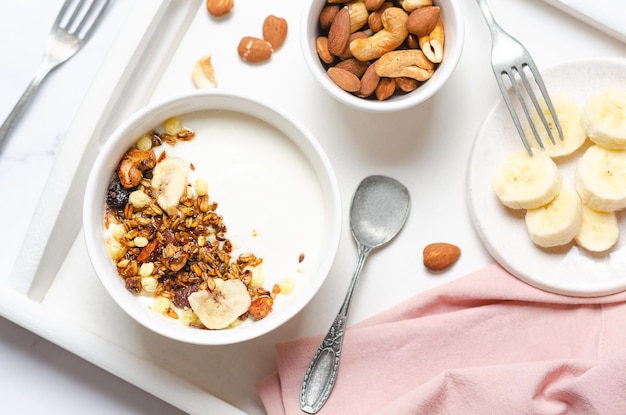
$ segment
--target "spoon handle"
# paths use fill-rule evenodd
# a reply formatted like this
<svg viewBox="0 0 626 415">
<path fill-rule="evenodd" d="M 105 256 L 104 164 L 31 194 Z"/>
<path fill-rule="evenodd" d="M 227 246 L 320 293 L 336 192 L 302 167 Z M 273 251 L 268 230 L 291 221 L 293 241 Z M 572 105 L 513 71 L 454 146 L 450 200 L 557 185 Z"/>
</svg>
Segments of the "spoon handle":
<svg viewBox="0 0 626 415">
<path fill-rule="evenodd" d="M 302 385 L 300 395 L 300 404 L 303 411 L 312 414 L 317 413 L 327 400 L 334 385 L 336 378 L 348 314 L 349 307 L 356 284 L 367 256 L 372 248 L 360 245 L 358 261 L 345 298 L 335 319 L 313 358 L 306 372 Z"/>
</svg>

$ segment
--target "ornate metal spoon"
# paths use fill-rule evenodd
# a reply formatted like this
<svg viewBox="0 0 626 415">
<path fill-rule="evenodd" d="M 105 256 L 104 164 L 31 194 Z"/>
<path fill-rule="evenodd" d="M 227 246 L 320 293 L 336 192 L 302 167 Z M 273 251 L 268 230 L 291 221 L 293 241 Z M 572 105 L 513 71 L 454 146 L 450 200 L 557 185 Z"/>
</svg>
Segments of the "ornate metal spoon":
<svg viewBox="0 0 626 415">
<path fill-rule="evenodd" d="M 300 394 L 301 409 L 308 413 L 317 413 L 327 400 L 335 383 L 349 307 L 354 289 L 366 258 L 372 249 L 382 246 L 394 238 L 403 227 L 410 209 L 410 197 L 406 187 L 394 179 L 384 176 L 369 176 L 360 183 L 353 197 L 350 210 L 350 227 L 358 247 L 359 257 L 346 297 L 333 323 L 312 360 L 305 375 Z"/>
</svg>

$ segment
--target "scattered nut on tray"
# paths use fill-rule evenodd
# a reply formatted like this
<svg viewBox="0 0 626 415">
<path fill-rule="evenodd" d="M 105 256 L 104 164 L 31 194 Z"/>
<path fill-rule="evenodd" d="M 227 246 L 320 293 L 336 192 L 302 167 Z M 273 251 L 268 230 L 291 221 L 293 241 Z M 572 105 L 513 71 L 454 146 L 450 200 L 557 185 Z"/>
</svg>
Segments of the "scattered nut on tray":
<svg viewBox="0 0 626 415">
<path fill-rule="evenodd" d="M 268 15 L 264 20 L 262 27 L 262 38 L 251 36 L 244 36 L 240 41 L 238 45 L 238 53 L 242 60 L 249 63 L 261 63 L 270 59 L 274 52 L 278 50 L 285 42 L 288 30 L 288 25 L 286 19 L 272 15 Z"/>
<path fill-rule="evenodd" d="M 396 94 L 411 92 L 432 77 L 437 67 L 443 60 L 444 36 L 443 24 L 440 18 L 440 8 L 433 5 L 432 0 L 396 0 L 392 1 L 370 0 L 354 0 L 350 1 L 330 0 L 322 10 L 319 19 L 320 34 L 316 41 L 316 49 L 321 60 L 327 69 L 328 75 L 339 87 L 350 93 L 363 98 L 374 97 L 379 100 L 385 100 Z"/>
<path fill-rule="evenodd" d="M 228 15 L 232 10 L 234 6 L 234 0 L 206 0 L 206 6 L 208 11 L 212 16 L 217 17 L 222 17 Z"/>
<path fill-rule="evenodd" d="M 217 88 L 217 79 L 215 73 L 214 68 L 211 61 L 211 57 L 212 56 L 208 55 L 201 58 L 197 61 L 192 69 L 192 80 L 196 88 L 200 89 L 205 88 Z"/>
<path fill-rule="evenodd" d="M 451 266 L 460 258 L 461 250 L 458 246 L 448 243 L 440 242 L 432 243 L 426 246 L 423 251 L 423 263 L 426 268 L 432 271 L 443 271 Z"/>
</svg>

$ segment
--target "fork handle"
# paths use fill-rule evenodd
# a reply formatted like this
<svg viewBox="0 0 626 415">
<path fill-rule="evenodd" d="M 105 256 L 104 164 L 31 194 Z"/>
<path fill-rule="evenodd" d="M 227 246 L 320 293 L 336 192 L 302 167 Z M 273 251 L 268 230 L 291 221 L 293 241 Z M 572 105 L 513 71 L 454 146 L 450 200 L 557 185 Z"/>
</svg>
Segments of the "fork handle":
<svg viewBox="0 0 626 415">
<path fill-rule="evenodd" d="M 492 33 L 498 32 L 498 29 L 502 30 L 493 16 L 489 7 L 487 4 L 486 0 L 476 0 L 482 13 L 485 20 L 486 20 L 489 27 Z"/>
<path fill-rule="evenodd" d="M 38 89 L 43 80 L 54 66 L 53 66 L 45 62 L 40 68 L 36 75 L 31 81 L 0 128 L 0 152 L 4 147 L 5 141 L 15 126 Z"/>
</svg>

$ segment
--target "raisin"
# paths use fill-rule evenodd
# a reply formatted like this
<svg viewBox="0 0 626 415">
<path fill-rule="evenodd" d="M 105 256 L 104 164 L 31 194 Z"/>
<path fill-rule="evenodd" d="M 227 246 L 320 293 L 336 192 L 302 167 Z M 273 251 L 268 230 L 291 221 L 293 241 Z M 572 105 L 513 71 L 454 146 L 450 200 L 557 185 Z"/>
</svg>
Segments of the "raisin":
<svg viewBox="0 0 626 415">
<path fill-rule="evenodd" d="M 166 246 L 167 245 L 169 244 L 178 245 L 178 242 L 175 237 L 173 232 L 168 228 L 163 233 L 164 238 Z"/>
<path fill-rule="evenodd" d="M 181 308 L 190 307 L 190 302 L 189 304 L 188 298 L 192 293 L 198 291 L 199 287 L 199 284 L 195 284 L 186 286 L 176 289 L 175 293 L 174 304 Z"/>
<path fill-rule="evenodd" d="M 128 202 L 131 191 L 131 189 L 125 189 L 122 185 L 118 177 L 114 177 L 110 182 L 107 191 L 107 195 L 106 202 L 108 206 L 112 209 L 120 211 L 124 209 L 125 206 Z"/>
<path fill-rule="evenodd" d="M 125 288 L 129 291 L 135 294 L 139 294 L 142 290 L 141 279 L 142 278 L 138 277 L 133 276 L 135 277 L 130 277 L 125 279 Z"/>
</svg>

